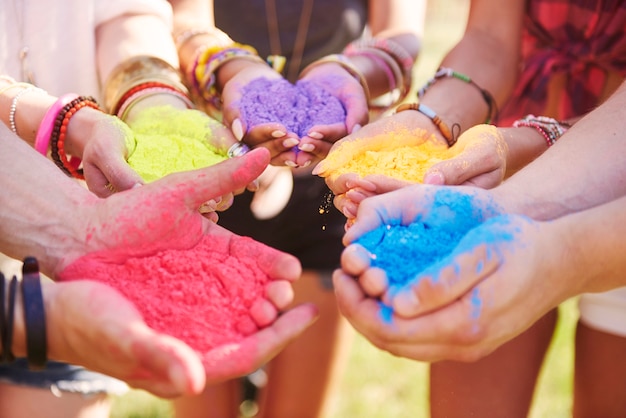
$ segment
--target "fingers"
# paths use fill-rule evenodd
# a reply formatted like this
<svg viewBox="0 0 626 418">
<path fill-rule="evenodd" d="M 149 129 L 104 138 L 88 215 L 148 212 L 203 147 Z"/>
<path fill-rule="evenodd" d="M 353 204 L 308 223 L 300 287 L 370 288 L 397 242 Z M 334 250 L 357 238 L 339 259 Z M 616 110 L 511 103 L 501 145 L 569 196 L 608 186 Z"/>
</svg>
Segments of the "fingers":
<svg viewBox="0 0 626 418">
<path fill-rule="evenodd" d="M 297 337 L 314 322 L 318 314 L 317 308 L 309 303 L 292 309 L 284 313 L 270 326 L 248 337 L 240 343 L 219 347 L 203 356 L 203 362 L 207 375 L 207 381 L 211 383 L 218 382 L 246 374 L 253 371 L 272 358 L 290 342 Z"/>
<path fill-rule="evenodd" d="M 482 281 L 491 275 L 497 268 L 499 264 L 498 258 L 489 254 L 485 245 L 481 245 L 471 252 L 462 254 L 454 258 L 453 263 L 438 271 L 420 276 L 412 283 L 397 293 L 392 299 L 392 306 L 397 314 L 404 317 L 412 317 L 441 308 L 460 298 Z"/>
<path fill-rule="evenodd" d="M 107 168 L 107 172 L 103 173 L 99 167 L 89 162 L 85 162 L 83 167 L 86 182 L 89 190 L 100 197 L 106 197 L 116 192 L 133 188 L 144 183 L 143 179 L 132 169 L 124 159 L 120 158 L 109 158 L 103 155 L 103 160 L 100 162 L 101 166 Z"/>
<path fill-rule="evenodd" d="M 146 390 L 160 397 L 170 397 L 197 394 L 203 390 L 206 378 L 200 358 L 190 347 L 175 338 L 165 335 L 160 335 L 147 328 L 143 332 L 135 334 L 134 340 L 130 344 L 134 356 L 141 361 L 141 368 L 147 371 L 148 377 L 144 379 L 131 378 L 129 382 L 132 386 Z"/>
</svg>

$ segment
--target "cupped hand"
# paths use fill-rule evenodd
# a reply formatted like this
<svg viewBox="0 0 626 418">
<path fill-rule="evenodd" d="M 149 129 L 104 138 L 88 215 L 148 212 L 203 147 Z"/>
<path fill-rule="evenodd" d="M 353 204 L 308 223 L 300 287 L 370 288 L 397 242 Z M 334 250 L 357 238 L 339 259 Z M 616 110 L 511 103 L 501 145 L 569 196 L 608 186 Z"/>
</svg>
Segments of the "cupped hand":
<svg viewBox="0 0 626 418">
<path fill-rule="evenodd" d="M 499 185 L 505 177 L 508 151 L 508 146 L 502 134 L 495 126 L 483 124 L 472 127 L 459 136 L 457 143 L 450 150 L 451 157 L 434 165 L 424 175 L 424 183 L 428 184 L 449 185 L 471 185 L 488 189 Z"/>
<path fill-rule="evenodd" d="M 309 81 L 318 85 L 335 97 L 341 102 L 346 112 L 345 125 L 345 133 L 337 132 L 338 136 L 330 136 L 330 131 L 328 138 L 325 138 L 326 142 L 333 143 L 341 137 L 354 132 L 368 123 L 369 119 L 368 99 L 363 88 L 357 79 L 338 63 L 327 62 L 322 64 L 313 66 L 300 76 L 300 80 L 305 81 Z"/>
<path fill-rule="evenodd" d="M 44 283 L 42 288 L 45 306 L 48 341 L 48 357 L 83 366 L 91 370 L 103 373 L 127 382 L 130 386 L 148 391 L 160 397 L 168 397 L 200 393 L 204 387 L 206 379 L 200 356 L 186 344 L 170 336 L 156 332 L 147 326 L 137 308 L 120 293 L 111 287 L 94 281 L 82 280 L 68 283 Z"/>
<path fill-rule="evenodd" d="M 510 215 L 492 218 L 466 235 L 446 263 L 419 276 L 404 288 L 388 299 L 388 306 L 367 295 L 351 275 L 343 271 L 335 272 L 335 286 L 340 310 L 354 326 L 377 346 L 396 355 L 422 361 L 454 360 L 461 361 L 474 361 L 488 354 L 505 342 L 520 334 L 551 309 L 578 291 L 567 275 L 563 275 L 558 263 L 545 263 L 546 255 L 550 254 L 549 258 L 562 258 L 565 254 L 563 247 L 563 234 L 556 231 L 554 224 L 535 222 L 523 217 Z"/>
</svg>

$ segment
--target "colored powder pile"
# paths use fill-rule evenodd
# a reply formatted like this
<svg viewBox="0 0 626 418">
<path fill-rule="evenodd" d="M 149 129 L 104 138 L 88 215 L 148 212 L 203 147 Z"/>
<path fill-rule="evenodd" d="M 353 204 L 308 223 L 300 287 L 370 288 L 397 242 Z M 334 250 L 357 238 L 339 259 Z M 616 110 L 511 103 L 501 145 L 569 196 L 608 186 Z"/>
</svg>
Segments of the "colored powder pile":
<svg viewBox="0 0 626 418">
<path fill-rule="evenodd" d="M 391 286 L 402 286 L 410 281 L 423 271 L 448 257 L 470 230 L 483 223 L 483 221 L 498 212 L 495 207 L 476 204 L 472 196 L 455 192 L 448 189 L 439 189 L 434 196 L 434 202 L 429 214 L 408 225 L 382 225 L 362 236 L 357 242 L 366 248 L 372 255 L 372 266 L 383 269 L 386 273 Z"/>
<path fill-rule="evenodd" d="M 251 238 L 236 236 L 226 237 L 206 236 L 194 247 L 187 250 L 165 250 L 150 256 L 130 258 L 121 264 L 114 261 L 115 256 L 107 253 L 92 254 L 80 258 L 65 269 L 60 275 L 60 280 L 80 280 L 86 278 L 103 282 L 115 288 L 135 304 L 146 322 L 151 328 L 184 341 L 201 355 L 218 346 L 241 341 L 244 337 L 256 331 L 257 327 L 249 313 L 253 303 L 265 297 L 264 288 L 269 279 L 257 264 L 263 247 Z"/>
<path fill-rule="evenodd" d="M 435 164 L 448 158 L 450 152 L 447 146 L 437 141 L 425 130 L 418 129 L 411 131 L 404 128 L 400 128 L 386 133 L 366 138 L 356 138 L 350 141 L 345 141 L 330 152 L 320 165 L 321 171 L 319 176 L 335 178 L 342 174 L 355 173 L 362 177 L 372 174 L 378 174 L 405 181 L 421 183 L 427 170 Z"/>
<path fill-rule="evenodd" d="M 346 113 L 340 101 L 315 83 L 304 80 L 298 81 L 295 85 L 284 79 L 267 79 L 262 77 L 251 81 L 245 88 L 240 103 L 241 116 L 249 127 L 265 123 L 276 122 L 281 123 L 290 131 L 301 137 L 306 136 L 311 128 L 316 125 L 327 125 L 344 122 Z"/>
<path fill-rule="evenodd" d="M 167 111 L 168 106 L 160 106 L 144 110 L 133 123 L 131 127 L 135 135 L 136 147 L 128 160 L 129 165 L 147 182 L 151 182 L 172 173 L 196 169 L 213 165 L 226 159 L 226 154 L 220 152 L 207 141 L 211 136 L 213 127 L 217 123 L 199 111 L 185 111 L 175 110 Z"/>
</svg>

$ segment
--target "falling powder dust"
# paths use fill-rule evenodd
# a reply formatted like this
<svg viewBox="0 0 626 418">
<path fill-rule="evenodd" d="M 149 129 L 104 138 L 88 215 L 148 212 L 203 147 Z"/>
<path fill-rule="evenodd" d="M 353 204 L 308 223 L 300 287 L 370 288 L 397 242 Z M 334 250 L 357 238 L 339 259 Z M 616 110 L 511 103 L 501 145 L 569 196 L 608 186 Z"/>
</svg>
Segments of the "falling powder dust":
<svg viewBox="0 0 626 418">
<path fill-rule="evenodd" d="M 250 314 L 250 310 L 255 302 L 264 298 L 264 289 L 269 279 L 258 265 L 258 260 L 263 257 L 261 253 L 265 247 L 250 238 L 236 236 L 225 237 L 205 236 L 195 247 L 185 250 L 165 250 L 149 256 L 129 258 L 121 265 L 109 260 L 110 254 L 101 253 L 84 256 L 67 267 L 60 275 L 60 280 L 78 280 L 86 278 L 103 282 L 115 288 L 136 305 L 148 325 L 155 330 L 171 335 L 185 342 L 202 355 L 219 346 L 240 341 L 258 329 Z"/>
<path fill-rule="evenodd" d="M 128 159 L 129 165 L 147 182 L 151 182 L 171 173 L 191 170 L 213 165 L 226 159 L 225 153 L 221 153 L 208 142 L 212 134 L 212 130 L 218 122 L 211 119 L 199 111 L 168 111 L 168 106 L 159 106 L 143 110 L 137 120 L 133 121 L 131 127 L 135 135 L 136 147 Z"/>
</svg>

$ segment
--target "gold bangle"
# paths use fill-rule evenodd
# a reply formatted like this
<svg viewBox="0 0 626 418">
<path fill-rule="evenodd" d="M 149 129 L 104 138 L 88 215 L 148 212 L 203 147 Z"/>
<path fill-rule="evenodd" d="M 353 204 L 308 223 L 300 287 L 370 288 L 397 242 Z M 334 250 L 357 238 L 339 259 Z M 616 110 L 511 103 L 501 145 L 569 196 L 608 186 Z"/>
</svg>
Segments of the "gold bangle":
<svg viewBox="0 0 626 418">
<path fill-rule="evenodd" d="M 332 54 L 315 61 L 302 70 L 299 78 L 301 78 L 313 68 L 326 63 L 334 63 L 339 65 L 344 69 L 359 82 L 363 89 L 365 94 L 367 103 L 370 103 L 370 93 L 366 78 L 363 74 L 345 55 L 339 54 Z"/>
<path fill-rule="evenodd" d="M 165 61 L 159 58 L 148 56 L 137 56 L 123 62 L 113 69 L 104 85 L 104 108 L 110 113 L 120 99 L 128 90 L 136 85 L 149 81 L 158 81 L 170 85 L 178 90 L 187 94 L 188 90 L 182 82 L 179 71 Z"/>
</svg>

